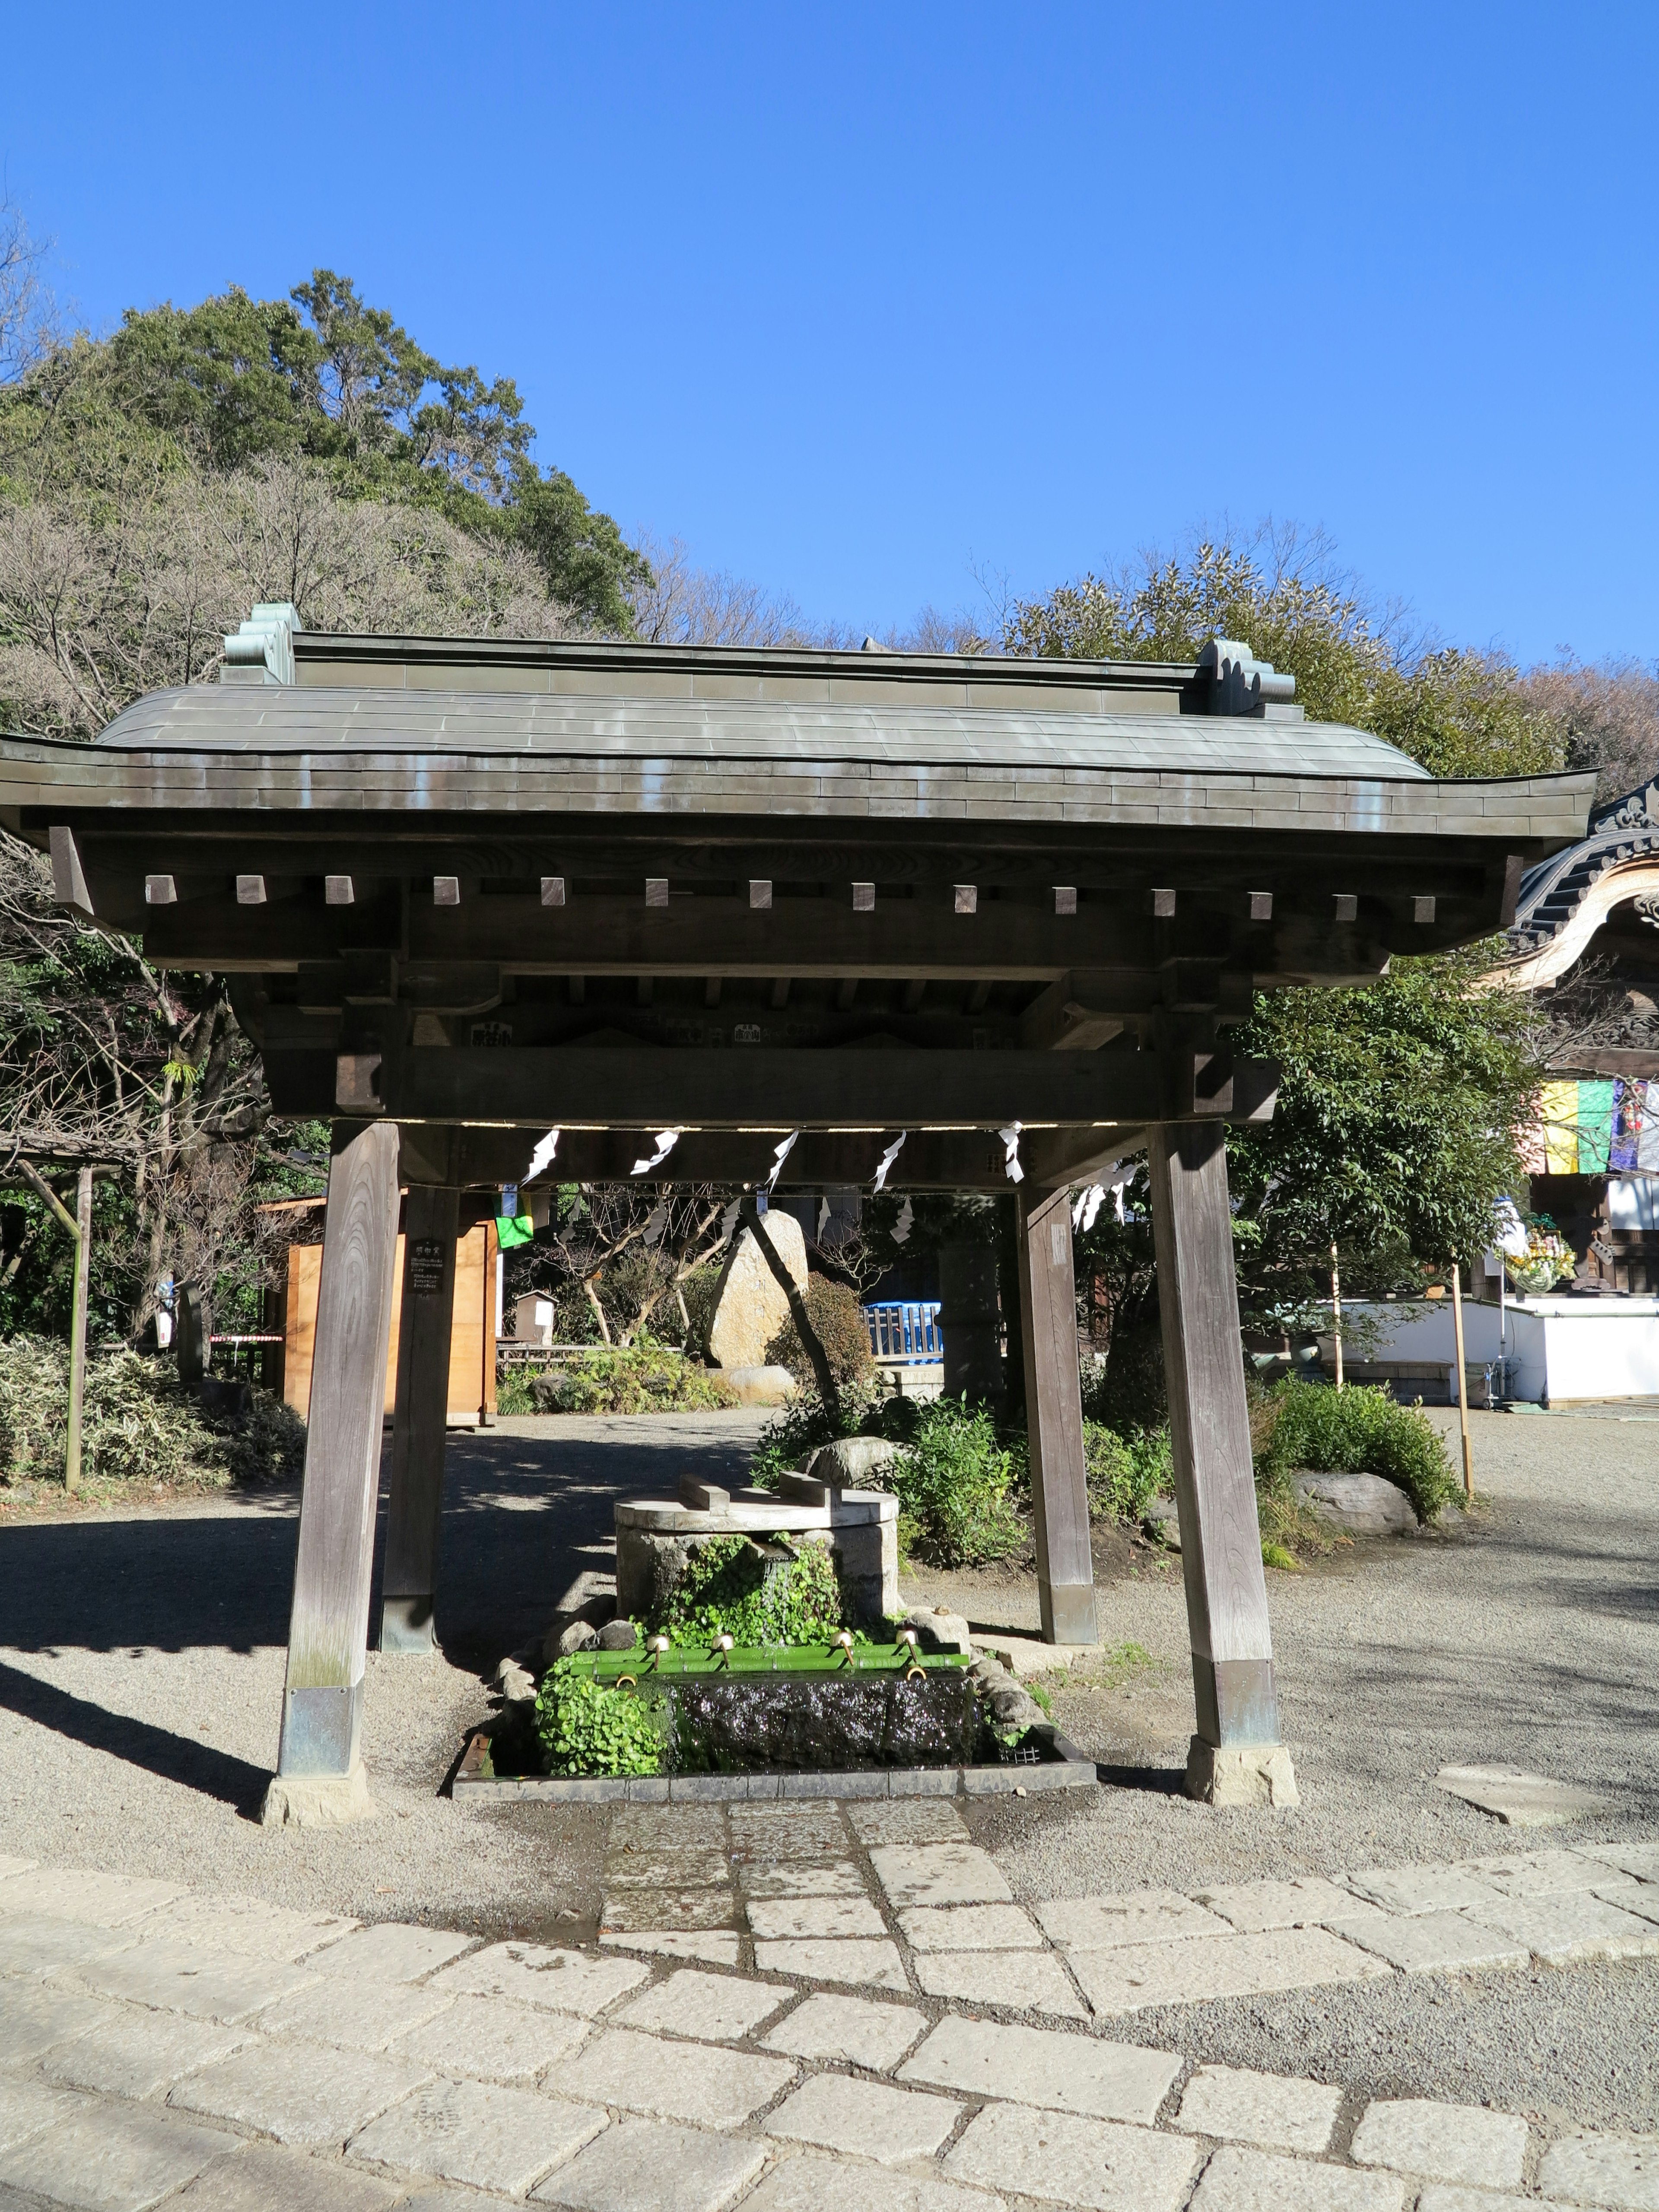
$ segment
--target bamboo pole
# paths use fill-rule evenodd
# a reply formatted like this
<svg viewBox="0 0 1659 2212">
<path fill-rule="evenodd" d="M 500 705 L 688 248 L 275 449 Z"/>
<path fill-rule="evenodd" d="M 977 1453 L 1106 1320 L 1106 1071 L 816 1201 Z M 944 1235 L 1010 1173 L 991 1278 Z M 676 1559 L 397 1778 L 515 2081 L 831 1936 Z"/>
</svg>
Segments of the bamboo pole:
<svg viewBox="0 0 1659 2212">
<path fill-rule="evenodd" d="M 1461 1291 L 1461 1267 L 1454 1255 L 1453 1270 L 1453 1297 L 1457 1385 L 1457 1401 L 1459 1407 L 1464 1486 L 1466 1499 L 1473 1499 L 1472 1463 L 1467 1394 L 1464 1333 Z"/>
<path fill-rule="evenodd" d="M 73 1280 L 65 1474 L 65 1490 L 71 1492 L 78 1487 L 81 1472 L 93 1185 L 93 1170 L 83 1164 L 77 1173 L 76 1224 Z"/>
<path fill-rule="evenodd" d="M 1337 1242 L 1334 1239 L 1331 1245 L 1331 1273 L 1335 1364 L 1335 1388 L 1340 1391 L 1345 1388 L 1344 1364 Z"/>
</svg>

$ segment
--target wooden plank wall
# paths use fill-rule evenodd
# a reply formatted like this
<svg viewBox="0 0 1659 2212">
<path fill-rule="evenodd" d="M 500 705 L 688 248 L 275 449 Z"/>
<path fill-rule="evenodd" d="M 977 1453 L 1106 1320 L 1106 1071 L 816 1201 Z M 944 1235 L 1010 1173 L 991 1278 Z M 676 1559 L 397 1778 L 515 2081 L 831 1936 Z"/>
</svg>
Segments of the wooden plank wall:
<svg viewBox="0 0 1659 2212">
<path fill-rule="evenodd" d="M 481 1408 L 493 1418 L 496 1401 L 495 1369 L 495 1284 L 497 1239 L 493 1222 L 477 1225 L 458 1243 L 451 1351 L 448 1419 L 477 1420 Z M 303 1419 L 307 1415 L 311 1392 L 322 1246 L 290 1245 L 284 1326 L 284 1398 Z M 386 1417 L 394 1412 L 404 1239 L 398 1235 L 385 1402 Z"/>
</svg>

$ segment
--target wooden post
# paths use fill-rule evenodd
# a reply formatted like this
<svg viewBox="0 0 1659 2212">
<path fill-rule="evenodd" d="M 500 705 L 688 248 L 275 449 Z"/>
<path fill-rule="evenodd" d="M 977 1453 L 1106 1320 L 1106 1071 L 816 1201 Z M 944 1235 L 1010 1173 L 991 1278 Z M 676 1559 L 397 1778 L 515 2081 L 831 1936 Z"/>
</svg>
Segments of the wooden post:
<svg viewBox="0 0 1659 2212">
<path fill-rule="evenodd" d="M 93 1169 L 85 1164 L 78 1170 L 73 1273 L 65 1476 L 65 1491 L 76 1491 L 81 1476 L 93 1189 Z"/>
<path fill-rule="evenodd" d="M 1453 1298 L 1458 1405 L 1459 1408 L 1462 1463 L 1466 1500 L 1473 1498 L 1472 1460 L 1468 1409 L 1464 1334 L 1461 1291 L 1461 1267 L 1454 1256 L 1453 1271 Z"/>
<path fill-rule="evenodd" d="M 429 1652 L 435 1641 L 434 1606 L 440 1541 L 459 1200 L 458 1189 L 410 1187 L 404 1206 L 404 1245 L 394 1421 L 379 1645 L 382 1652 Z"/>
<path fill-rule="evenodd" d="M 1297 1802 L 1290 1759 L 1281 1747 L 1243 1364 L 1223 1124 L 1155 1125 L 1149 1133 L 1149 1173 L 1183 1571 L 1194 1668 L 1197 1724 L 1188 1766 L 1188 1793 L 1215 1802 L 1285 1804 Z"/>
<path fill-rule="evenodd" d="M 1062 1646 L 1093 1644 L 1097 1641 L 1079 1371 L 1073 1243 L 1068 1191 L 1028 1192 L 1023 1186 L 1016 1199 L 1020 1317 L 1042 1638 Z"/>
<path fill-rule="evenodd" d="M 375 1123 L 341 1142 L 331 1164 L 278 1771 L 265 1801 L 264 1818 L 274 1821 L 333 1820 L 369 1809 L 358 1754 L 398 1208 L 398 1132 L 394 1123 Z"/>
<path fill-rule="evenodd" d="M 1331 1245 L 1331 1275 L 1334 1323 L 1335 1387 L 1340 1392 L 1345 1387 L 1338 1249 L 1337 1242 L 1334 1239 Z"/>
</svg>

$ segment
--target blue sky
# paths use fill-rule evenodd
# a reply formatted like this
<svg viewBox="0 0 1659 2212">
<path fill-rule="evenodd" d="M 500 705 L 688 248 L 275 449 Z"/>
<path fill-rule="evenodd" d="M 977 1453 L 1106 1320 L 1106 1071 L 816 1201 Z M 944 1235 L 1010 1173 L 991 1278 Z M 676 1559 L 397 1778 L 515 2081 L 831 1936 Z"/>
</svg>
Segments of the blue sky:
<svg viewBox="0 0 1659 2212">
<path fill-rule="evenodd" d="M 550 460 L 625 525 L 683 535 L 698 557 L 793 594 L 811 616 L 877 627 L 979 599 L 976 568 L 1024 592 L 1197 529 L 1274 516 L 1325 529 L 1370 587 L 1453 639 L 1515 652 L 1659 654 L 1654 416 L 1657 11 L 1650 6 L 929 5 L 363 7 L 236 15 L 176 1 L 165 9 L 68 5 L 10 15 L 0 98 L 0 155 L 10 192 L 57 245 L 54 280 L 95 326 L 131 304 L 191 301 L 232 281 L 276 295 L 322 262 L 349 272 L 433 351 L 517 377 Z"/>
</svg>

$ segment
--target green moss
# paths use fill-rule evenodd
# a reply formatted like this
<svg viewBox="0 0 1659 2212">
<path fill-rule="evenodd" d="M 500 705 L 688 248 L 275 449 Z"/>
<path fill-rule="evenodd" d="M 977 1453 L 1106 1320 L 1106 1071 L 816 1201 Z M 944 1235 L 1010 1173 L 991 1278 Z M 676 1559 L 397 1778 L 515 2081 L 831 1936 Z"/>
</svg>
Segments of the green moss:
<svg viewBox="0 0 1659 2212">
<path fill-rule="evenodd" d="M 1294 1572 L 1300 1571 L 1300 1563 L 1294 1554 L 1283 1546 L 1270 1542 L 1262 1542 L 1261 1552 L 1263 1565 L 1283 1571 Z"/>
<path fill-rule="evenodd" d="M 556 1662 L 544 1678 L 536 1705 L 536 1731 L 543 1748 L 546 1771 L 551 1775 L 610 1777 L 651 1775 L 661 1771 L 665 1741 L 659 1708 L 654 1701 L 634 1696 L 629 1690 L 600 1686 L 589 1672 L 566 1660 Z"/>
</svg>

